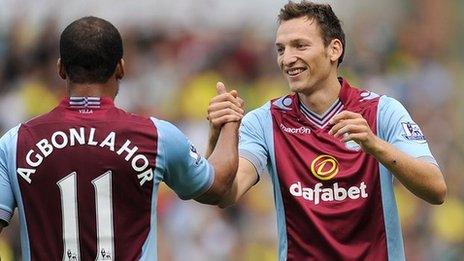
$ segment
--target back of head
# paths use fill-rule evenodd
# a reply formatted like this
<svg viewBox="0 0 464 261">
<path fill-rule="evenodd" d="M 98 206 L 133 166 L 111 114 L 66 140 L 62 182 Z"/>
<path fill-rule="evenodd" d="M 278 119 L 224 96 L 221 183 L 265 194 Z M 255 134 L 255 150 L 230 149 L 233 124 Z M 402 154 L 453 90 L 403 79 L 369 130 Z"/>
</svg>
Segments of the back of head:
<svg viewBox="0 0 464 261">
<path fill-rule="evenodd" d="M 111 76 L 115 71 L 117 65 L 123 55 L 122 39 L 117 29 L 109 21 L 95 17 L 89 16 L 77 20 L 68 25 L 62 33 L 60 39 L 60 58 L 67 75 L 71 82 L 81 84 L 102 83 L 106 83 Z"/>
<path fill-rule="evenodd" d="M 343 60 L 345 49 L 345 35 L 341 26 L 341 22 L 340 21 L 333 11 L 330 5 L 326 4 L 321 4 L 315 3 L 308 1 L 304 0 L 299 3 L 297 3 L 290 1 L 281 9 L 278 16 L 278 20 L 279 24 L 285 21 L 293 19 L 302 17 L 306 17 L 309 19 L 314 19 L 318 23 L 320 30 L 321 35 L 325 46 L 328 46 L 333 39 L 339 39 L 341 42 L 343 47 L 343 51 L 338 61 L 339 65 Z"/>
</svg>

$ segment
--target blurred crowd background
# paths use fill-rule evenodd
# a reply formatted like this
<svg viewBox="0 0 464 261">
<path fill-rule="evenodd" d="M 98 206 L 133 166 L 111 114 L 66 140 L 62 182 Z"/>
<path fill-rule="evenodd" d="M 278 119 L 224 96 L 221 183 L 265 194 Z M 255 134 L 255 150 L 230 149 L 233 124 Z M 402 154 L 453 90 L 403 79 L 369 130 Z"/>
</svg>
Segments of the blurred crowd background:
<svg viewBox="0 0 464 261">
<path fill-rule="evenodd" d="M 222 80 L 229 89 L 237 89 L 246 102 L 248 111 L 262 105 L 267 99 L 279 97 L 289 90 L 277 66 L 274 39 L 277 12 L 287 1 L 250 0 L 118 1 L 64 1 L 0 0 L 0 134 L 19 123 L 51 109 L 66 95 L 64 81 L 58 78 L 56 71 L 59 35 L 66 25 L 75 19 L 87 15 L 94 15 L 110 20 L 121 31 L 124 41 L 124 53 L 127 69 L 116 103 L 130 112 L 162 118 L 173 122 L 187 134 L 200 151 L 205 151 L 208 129 L 206 110 L 210 99 L 215 93 L 215 81 Z M 414 197 L 398 183 L 396 190 L 408 260 L 464 260 L 464 89 L 462 85 L 464 68 L 464 0 L 391 0 L 387 1 L 345 0 L 341 1 L 328 1 L 342 21 L 347 37 L 346 57 L 341 67 L 341 74 L 354 85 L 396 98 L 406 106 L 427 137 L 432 150 L 447 178 L 448 196 L 443 206 L 432 206 Z M 226 210 L 202 205 L 192 201 L 181 201 L 164 184 L 160 190 L 158 208 L 158 260 L 277 260 L 277 237 L 274 204 L 270 179 L 264 176 L 239 204 Z M 2 261 L 21 260 L 17 219 L 0 236 L 0 255 Z"/>
</svg>

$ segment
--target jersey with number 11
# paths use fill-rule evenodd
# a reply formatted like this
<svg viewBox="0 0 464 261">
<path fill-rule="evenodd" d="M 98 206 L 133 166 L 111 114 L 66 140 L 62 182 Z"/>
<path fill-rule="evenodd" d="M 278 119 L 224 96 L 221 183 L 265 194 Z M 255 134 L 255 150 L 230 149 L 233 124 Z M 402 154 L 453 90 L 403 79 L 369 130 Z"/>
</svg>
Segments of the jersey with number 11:
<svg viewBox="0 0 464 261">
<path fill-rule="evenodd" d="M 164 181 L 183 199 L 194 198 L 209 188 L 213 179 L 213 169 L 204 158 L 200 157 L 184 135 L 171 124 L 152 118 L 145 118 L 130 114 L 115 107 L 111 99 L 88 97 L 66 99 L 51 112 L 13 128 L 0 140 L 0 219 L 9 222 L 15 207 L 19 208 L 23 260 L 156 260 L 156 194 L 159 182 Z"/>
</svg>

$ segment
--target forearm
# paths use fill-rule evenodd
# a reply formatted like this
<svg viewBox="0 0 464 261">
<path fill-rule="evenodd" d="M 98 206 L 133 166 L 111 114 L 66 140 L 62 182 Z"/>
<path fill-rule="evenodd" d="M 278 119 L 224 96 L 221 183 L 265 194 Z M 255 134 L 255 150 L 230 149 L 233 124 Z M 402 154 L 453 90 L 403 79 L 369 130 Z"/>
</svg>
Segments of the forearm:
<svg viewBox="0 0 464 261">
<path fill-rule="evenodd" d="M 217 141 L 211 154 L 209 155 L 208 160 L 215 168 L 215 170 L 219 170 L 219 172 L 232 172 L 236 173 L 238 168 L 238 132 L 239 122 L 231 122 L 224 125 L 221 130 L 218 136 Z"/>
<path fill-rule="evenodd" d="M 211 127 L 209 131 L 209 134 L 207 148 L 205 155 L 206 158 L 209 158 L 214 150 L 215 149 L 219 136 L 220 132 L 221 131 Z"/>
<path fill-rule="evenodd" d="M 258 174 L 255 168 L 251 162 L 244 158 L 240 157 L 239 160 L 239 164 L 237 173 L 230 190 L 224 196 L 219 204 L 219 207 L 224 208 L 232 205 L 236 203 L 251 187 L 257 183 L 258 179 Z"/>
<path fill-rule="evenodd" d="M 202 203 L 217 205 L 230 190 L 238 168 L 238 130 L 239 122 L 232 122 L 224 125 L 222 128 L 217 140 L 217 144 L 210 154 L 208 160 L 213 167 L 215 173 L 214 182 L 210 190 L 198 198 L 196 200 Z"/>
<path fill-rule="evenodd" d="M 230 188 L 221 198 L 218 204 L 217 205 L 221 208 L 225 208 L 234 205 L 237 201 L 239 197 L 238 196 L 238 187 L 237 182 L 238 181 L 234 180 Z"/>
<path fill-rule="evenodd" d="M 420 159 L 415 158 L 401 151 L 390 144 L 377 137 L 377 143 L 369 153 L 375 157 L 379 162 L 392 172 L 399 181 L 415 195 L 432 204 L 443 204 L 446 194 L 446 185 L 442 174 L 439 168 L 433 164 Z"/>
</svg>

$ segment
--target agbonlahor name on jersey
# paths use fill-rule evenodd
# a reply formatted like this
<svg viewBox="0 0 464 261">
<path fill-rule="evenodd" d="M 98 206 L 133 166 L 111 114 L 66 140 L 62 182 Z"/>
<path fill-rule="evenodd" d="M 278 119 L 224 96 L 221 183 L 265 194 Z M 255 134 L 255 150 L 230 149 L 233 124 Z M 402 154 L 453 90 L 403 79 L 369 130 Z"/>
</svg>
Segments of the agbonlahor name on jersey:
<svg viewBox="0 0 464 261">
<path fill-rule="evenodd" d="M 137 177 L 141 186 L 153 179 L 153 169 L 149 167 L 149 160 L 145 155 L 137 154 L 138 147 L 134 145 L 131 145 L 131 141 L 128 138 L 121 147 L 115 149 L 116 133 L 114 132 L 110 132 L 103 141 L 95 141 L 95 135 L 96 129 L 94 128 L 86 129 L 82 127 L 78 130 L 74 128 L 70 128 L 68 132 L 61 131 L 57 131 L 52 134 L 50 139 L 43 139 L 36 143 L 37 151 L 33 149 L 29 150 L 26 156 L 26 162 L 29 166 L 29 168 L 17 168 L 17 173 L 27 182 L 31 185 L 31 175 L 36 172 L 36 168 L 40 166 L 44 159 L 51 155 L 55 149 L 62 149 L 68 146 L 76 146 L 80 145 L 97 146 L 108 149 L 119 155 L 125 154 L 124 158 L 127 162 L 131 162 L 132 169 L 138 173 Z"/>
<path fill-rule="evenodd" d="M 359 186 L 352 186 L 347 189 L 340 187 L 336 181 L 331 187 L 327 187 L 323 188 L 323 183 L 316 183 L 314 188 L 302 187 L 301 182 L 296 182 L 291 185 L 289 189 L 290 193 L 294 196 L 298 197 L 302 197 L 306 200 L 313 201 L 315 205 L 319 204 L 321 200 L 325 202 L 338 201 L 342 201 L 347 198 L 355 200 L 361 198 L 367 198 L 368 194 L 366 191 L 367 186 L 362 181 Z"/>
</svg>

